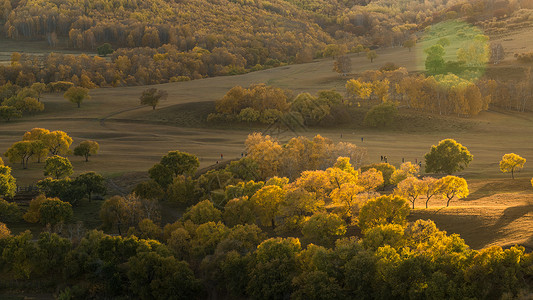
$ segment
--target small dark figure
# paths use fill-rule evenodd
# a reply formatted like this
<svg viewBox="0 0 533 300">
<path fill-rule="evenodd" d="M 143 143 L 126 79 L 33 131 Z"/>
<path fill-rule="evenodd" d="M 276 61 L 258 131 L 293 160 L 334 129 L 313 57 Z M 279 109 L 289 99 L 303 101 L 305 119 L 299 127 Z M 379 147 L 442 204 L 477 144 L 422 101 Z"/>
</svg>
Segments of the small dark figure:
<svg viewBox="0 0 533 300">
<path fill-rule="evenodd" d="M 416 158 L 415 159 L 415 164 L 419 163 L 418 162 Z"/>
<path fill-rule="evenodd" d="M 402 163 L 404 163 L 404 158 L 402 158 Z"/>
<path fill-rule="evenodd" d="M 341 133 L 340 137 L 342 140 L 343 135 Z"/>
<path fill-rule="evenodd" d="M 384 158 L 384 162 L 387 163 L 388 163 L 388 160 L 386 156 Z"/>
<path fill-rule="evenodd" d="M 216 163 L 217 164 L 220 162 L 217 160 Z"/>
<path fill-rule="evenodd" d="M 245 153 L 241 152 L 241 158 L 245 155 L 243 154 Z"/>
<path fill-rule="evenodd" d="M 384 157 L 382 155 L 381 157 L 381 161 L 383 161 Z"/>
<path fill-rule="evenodd" d="M 422 163 L 420 162 L 418 163 L 420 168 L 422 167 Z"/>
<path fill-rule="evenodd" d="M 364 142 L 364 138 L 362 136 L 361 138 L 361 142 Z"/>
<path fill-rule="evenodd" d="M 223 154 L 220 154 L 221 160 L 223 160 Z"/>
</svg>

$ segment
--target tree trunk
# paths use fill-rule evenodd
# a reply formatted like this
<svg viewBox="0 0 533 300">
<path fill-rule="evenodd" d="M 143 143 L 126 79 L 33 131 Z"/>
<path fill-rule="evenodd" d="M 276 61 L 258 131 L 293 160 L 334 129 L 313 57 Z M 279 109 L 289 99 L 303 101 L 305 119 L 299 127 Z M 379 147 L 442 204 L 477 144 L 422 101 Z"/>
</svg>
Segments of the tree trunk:
<svg viewBox="0 0 533 300">
<path fill-rule="evenodd" d="M 78 108 L 80 108 L 80 102 L 77 102 Z"/>
<path fill-rule="evenodd" d="M 449 207 L 449 204 L 452 199 L 453 198 L 448 198 L 447 204 L 446 207 Z"/>
<path fill-rule="evenodd" d="M 513 167 L 511 171 L 512 175 L 512 179 L 514 179 L 514 169 Z"/>
<path fill-rule="evenodd" d="M 155 110 L 156 106 L 153 106 L 153 110 Z"/>
<path fill-rule="evenodd" d="M 87 163 L 88 161 L 88 159 L 89 155 L 85 155 L 86 161 Z"/>
</svg>

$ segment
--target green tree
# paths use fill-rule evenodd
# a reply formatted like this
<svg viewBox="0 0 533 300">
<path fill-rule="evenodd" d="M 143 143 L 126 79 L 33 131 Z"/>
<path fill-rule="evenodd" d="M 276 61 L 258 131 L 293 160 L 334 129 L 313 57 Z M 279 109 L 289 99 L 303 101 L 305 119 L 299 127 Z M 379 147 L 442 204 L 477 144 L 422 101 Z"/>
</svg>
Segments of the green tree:
<svg viewBox="0 0 533 300">
<path fill-rule="evenodd" d="M 338 299 L 347 299 L 347 298 L 338 282 L 334 278 L 329 276 L 326 272 L 315 270 L 317 271 L 305 272 L 294 278 L 293 283 L 294 291 L 291 295 L 291 299 L 300 300 L 308 300 L 331 299 L 333 300 Z"/>
<path fill-rule="evenodd" d="M 445 59 L 444 61 L 445 50 L 443 46 L 439 44 L 436 44 L 424 50 L 427 56 L 425 62 L 425 66 L 426 70 L 434 74 L 442 72 L 445 66 Z"/>
<path fill-rule="evenodd" d="M 148 170 L 149 176 L 152 179 L 156 182 L 164 189 L 166 189 L 172 182 L 173 181 L 172 176 L 173 174 L 171 170 L 167 167 L 159 163 L 157 163 Z"/>
<path fill-rule="evenodd" d="M 397 113 L 397 109 L 395 104 L 389 102 L 385 102 L 372 107 L 365 116 L 364 121 L 364 125 L 372 127 L 389 127 L 393 122 Z"/>
<path fill-rule="evenodd" d="M 28 160 L 34 153 L 33 141 L 21 141 L 13 144 L 7 151 L 4 156 L 8 157 L 10 162 L 20 162 L 25 170 L 28 166 Z"/>
<path fill-rule="evenodd" d="M 194 223 L 200 225 L 209 222 L 218 222 L 222 220 L 222 215 L 221 211 L 214 207 L 212 202 L 209 200 L 204 200 L 195 205 L 191 207 L 185 212 L 183 216 L 183 220 L 190 220 Z"/>
<path fill-rule="evenodd" d="M 500 169 L 503 173 L 510 172 L 511 172 L 512 176 L 512 179 L 514 179 L 514 170 L 523 168 L 524 165 L 526 161 L 526 159 L 519 156 L 519 155 L 513 153 L 509 153 L 504 155 L 503 155 L 502 159 L 500 162 L 499 167 L 500 165 Z"/>
<path fill-rule="evenodd" d="M 343 219 L 336 214 L 324 213 L 316 213 L 307 220 L 304 224 L 302 228 L 302 233 L 304 237 L 312 242 L 322 245 L 328 246 L 332 245 L 335 240 L 346 233 L 346 225 Z"/>
<path fill-rule="evenodd" d="M 358 226 L 364 231 L 379 225 L 393 224 L 406 225 L 406 218 L 409 213 L 409 207 L 407 202 L 405 199 L 398 196 L 382 196 L 375 199 L 371 199 L 361 207 L 359 215 Z"/>
<path fill-rule="evenodd" d="M 121 225 L 128 226 L 127 216 L 128 212 L 128 206 L 126 200 L 122 197 L 118 196 L 114 196 L 104 201 L 100 209 L 99 215 L 104 227 L 110 228 L 116 224 L 119 235 L 122 235 Z"/>
<path fill-rule="evenodd" d="M 195 278 L 193 273 L 186 262 L 177 260 L 172 256 L 164 256 L 155 252 L 142 252 L 129 259 L 127 275 L 133 296 L 142 299 L 193 299 L 198 298 L 198 293 L 201 291 L 199 281 Z"/>
<path fill-rule="evenodd" d="M 0 118 L 4 119 L 5 121 L 9 121 L 13 118 L 18 118 L 22 117 L 22 113 L 16 108 L 12 106 L 8 106 L 2 105 L 4 106 L 0 106 Z"/>
<path fill-rule="evenodd" d="M 114 51 L 112 47 L 109 43 L 105 43 L 100 46 L 96 48 L 98 55 L 101 56 L 105 57 L 109 54 L 113 53 Z"/>
<path fill-rule="evenodd" d="M 8 197 L 10 198 L 14 196 L 16 192 L 16 180 L 11 174 L 11 168 L 7 166 L 0 165 L 0 196 L 4 198 Z"/>
<path fill-rule="evenodd" d="M 51 175 L 58 179 L 62 177 L 71 175 L 73 173 L 73 169 L 72 165 L 68 159 L 59 155 L 55 155 L 46 159 L 44 169 L 44 175 L 47 176 Z"/>
<path fill-rule="evenodd" d="M 57 198 L 50 198 L 52 199 L 47 199 L 40 204 L 39 210 L 40 222 L 43 224 L 50 224 L 54 225 L 60 222 L 69 222 L 73 216 L 73 211 L 72 206 L 69 202 L 64 202 Z"/>
<path fill-rule="evenodd" d="M 85 195 L 87 196 L 89 201 L 91 201 L 93 193 L 95 193 L 104 196 L 107 190 L 106 182 L 103 176 L 94 172 L 88 172 L 78 175 L 72 184 L 81 187 L 85 191 Z"/>
<path fill-rule="evenodd" d="M 86 88 L 73 86 L 68 89 L 64 94 L 64 98 L 69 100 L 69 101 L 77 104 L 78 108 L 80 108 L 81 104 L 85 99 L 89 99 L 91 98 L 88 93 L 90 91 Z"/>
<path fill-rule="evenodd" d="M 140 97 L 140 101 L 141 105 L 145 105 L 152 106 L 153 110 L 155 110 L 155 109 L 158 104 L 160 100 L 164 100 L 168 97 L 168 93 L 166 91 L 155 89 L 157 88 L 150 88 L 142 92 Z"/>
<path fill-rule="evenodd" d="M 229 227 L 233 227 L 240 224 L 242 225 L 247 224 L 255 224 L 256 220 L 255 209 L 252 201 L 248 199 L 248 196 L 241 197 L 232 199 L 227 202 L 224 208 L 223 217 L 225 224 Z"/>
<path fill-rule="evenodd" d="M 166 155 L 162 157 L 160 163 L 164 166 L 168 168 L 175 176 L 181 175 L 185 175 L 190 176 L 194 174 L 199 166 L 199 162 L 198 158 L 194 155 L 176 150 L 177 151 L 171 151 Z"/>
<path fill-rule="evenodd" d="M 0 199 L 0 222 L 15 222 L 20 221 L 22 215 L 21 210 L 15 202 L 9 202 L 3 199 Z"/>
<path fill-rule="evenodd" d="M 40 82 L 36 82 L 31 85 L 31 89 L 36 92 L 37 100 L 39 101 L 42 94 L 43 93 L 46 91 L 46 84 Z"/>
<path fill-rule="evenodd" d="M 135 194 L 142 198 L 150 199 L 154 200 L 158 200 L 162 199 L 165 195 L 165 191 L 163 189 L 158 183 L 153 180 L 148 180 L 150 181 L 145 181 L 138 184 L 136 186 L 133 191 Z"/>
<path fill-rule="evenodd" d="M 452 139 L 446 139 L 439 142 L 437 146 L 433 145 L 430 151 L 425 156 L 425 172 L 430 173 L 432 172 L 450 174 L 464 169 L 472 161 L 473 157 L 468 150 L 468 149 L 459 143 Z"/>
<path fill-rule="evenodd" d="M 292 281 L 297 274 L 297 255 L 301 250 L 301 245 L 299 240 L 295 238 L 271 238 L 261 243 L 257 248 L 249 265 L 249 279 L 247 291 L 250 297 L 256 299 L 284 299 L 289 298 L 293 291 Z"/>
<path fill-rule="evenodd" d="M 74 148 L 74 155 L 83 157 L 87 160 L 85 161 L 88 162 L 88 157 L 92 155 L 96 155 L 99 149 L 99 144 L 95 141 L 85 140 L 87 141 L 82 141 L 78 146 Z"/>
<path fill-rule="evenodd" d="M 367 52 L 367 57 L 371 62 L 371 63 L 378 57 L 377 53 L 373 50 L 371 50 Z"/>
</svg>

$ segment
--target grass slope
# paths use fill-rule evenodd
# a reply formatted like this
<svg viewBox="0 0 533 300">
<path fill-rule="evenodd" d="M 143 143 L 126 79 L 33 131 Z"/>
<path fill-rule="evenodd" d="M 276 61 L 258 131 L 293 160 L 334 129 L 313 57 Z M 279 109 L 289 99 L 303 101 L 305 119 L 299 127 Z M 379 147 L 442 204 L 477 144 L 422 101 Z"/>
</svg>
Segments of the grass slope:
<svg viewBox="0 0 533 300">
<path fill-rule="evenodd" d="M 100 142 L 101 151 L 86 164 L 81 157 L 71 157 L 76 174 L 92 170 L 102 173 L 113 180 L 118 187 L 115 191 L 125 190 L 146 174 L 146 170 L 159 160 L 167 151 L 178 149 L 199 155 L 202 167 L 214 164 L 223 152 L 226 159 L 239 157 L 244 148 L 243 142 L 248 133 L 265 129 L 240 126 L 209 128 L 202 118 L 212 110 L 213 102 L 235 85 L 247 86 L 254 83 L 265 83 L 292 89 L 296 92 L 314 92 L 324 89 L 334 89 L 343 93 L 346 78 L 332 71 L 332 59 L 323 59 L 307 64 L 293 65 L 237 76 L 213 78 L 155 86 L 168 91 L 169 97 L 154 111 L 149 107 L 139 106 L 139 96 L 146 87 L 111 88 L 91 90 L 92 99 L 85 102 L 80 109 L 57 94 L 44 96 L 46 111 L 38 115 L 0 125 L 0 149 L 4 151 L 26 131 L 34 127 L 67 131 L 74 139 L 74 145 L 87 138 Z M 531 186 L 526 183 L 533 175 L 533 168 L 527 163 L 514 182 L 499 171 L 498 163 L 504 153 L 515 152 L 529 160 L 533 160 L 533 144 L 528 137 L 533 136 L 533 114 L 490 111 L 470 119 L 411 114 L 391 130 L 385 131 L 370 130 L 351 125 L 340 128 L 319 129 L 309 128 L 298 133 L 305 136 L 323 135 L 337 141 L 347 141 L 366 148 L 368 152 L 367 162 L 379 162 L 380 155 L 387 155 L 391 164 L 400 165 L 402 158 L 408 161 L 421 160 L 432 145 L 445 138 L 454 138 L 468 147 L 474 156 L 474 161 L 461 175 L 466 177 L 471 186 L 472 196 L 463 201 L 452 202 L 453 207 L 442 209 L 443 203 L 435 202 L 429 210 L 416 208 L 412 218 L 432 218 L 442 228 L 452 233 L 459 233 L 476 249 L 494 244 L 505 245 L 520 243 L 532 246 L 531 202 Z M 351 55 L 354 73 L 377 68 L 389 60 L 416 71 L 417 53 L 400 47 L 378 51 L 379 58 L 372 64 L 362 55 Z M 15 164 L 13 172 L 20 185 L 28 185 L 42 178 L 43 164 L 31 163 L 28 171 Z M 96 218 L 96 211 L 92 210 L 89 217 Z"/>
</svg>

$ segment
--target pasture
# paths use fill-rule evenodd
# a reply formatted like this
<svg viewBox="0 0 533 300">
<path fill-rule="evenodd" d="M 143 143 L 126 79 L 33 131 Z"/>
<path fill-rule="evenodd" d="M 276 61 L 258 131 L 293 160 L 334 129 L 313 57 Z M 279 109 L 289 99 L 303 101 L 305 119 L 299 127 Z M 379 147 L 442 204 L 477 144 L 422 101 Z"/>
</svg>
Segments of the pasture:
<svg viewBox="0 0 533 300">
<path fill-rule="evenodd" d="M 205 122 L 205 116 L 215 108 L 213 103 L 235 85 L 248 86 L 255 83 L 264 83 L 290 89 L 296 93 L 303 92 L 315 93 L 320 90 L 332 88 L 344 94 L 344 84 L 351 76 L 344 77 L 332 71 L 333 59 L 321 59 L 311 63 L 287 66 L 241 75 L 164 84 L 154 87 L 168 91 L 169 97 L 154 111 L 149 107 L 139 105 L 139 96 L 146 87 L 103 88 L 90 91 L 92 99 L 85 101 L 79 109 L 59 94 L 46 94 L 42 99 L 46 107 L 43 113 L 13 121 L 0 123 L 0 149 L 2 154 L 13 143 L 20 140 L 25 131 L 38 127 L 67 132 L 74 140 L 73 146 L 86 139 L 96 140 L 100 145 L 100 152 L 86 163 L 82 157 L 69 156 L 76 174 L 88 171 L 98 171 L 111 180 L 117 191 L 125 192 L 135 184 L 147 177 L 146 171 L 170 150 L 186 151 L 198 156 L 202 167 L 215 164 L 223 153 L 225 159 L 239 158 L 244 149 L 244 141 L 250 132 L 266 130 L 266 126 L 251 128 L 245 125 L 213 126 Z M 380 162 L 380 155 L 387 155 L 389 163 L 398 166 L 403 161 L 420 161 L 432 145 L 445 138 L 453 138 L 467 147 L 475 157 L 467 169 L 459 174 L 467 179 L 472 195 L 464 200 L 452 201 L 452 207 L 445 209 L 440 201 L 433 201 L 427 211 L 420 200 L 411 218 L 433 219 L 439 227 L 452 233 L 459 233 L 474 249 L 496 244 L 504 246 L 519 242 L 533 249 L 533 189 L 529 181 L 533 175 L 533 114 L 489 111 L 469 119 L 421 114 L 404 117 L 391 130 L 375 130 L 349 125 L 328 129 L 306 128 L 297 134 L 310 137 L 320 134 L 335 141 L 350 142 L 367 149 L 367 163 Z M 410 52 L 403 47 L 378 51 L 379 58 L 371 64 L 364 54 L 351 56 L 354 72 L 378 68 L 386 62 L 391 61 L 412 71 L 416 69 L 416 51 Z M 498 164 L 503 154 L 515 152 L 529 160 L 513 182 L 508 174 L 501 174 Z M 42 178 L 43 164 L 31 163 L 29 169 L 23 171 L 18 164 L 12 165 L 13 173 L 20 185 L 29 185 Z M 284 141 L 291 136 L 279 138 Z"/>
</svg>

